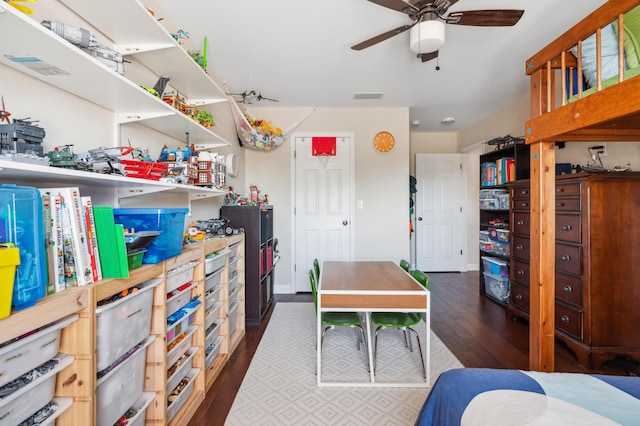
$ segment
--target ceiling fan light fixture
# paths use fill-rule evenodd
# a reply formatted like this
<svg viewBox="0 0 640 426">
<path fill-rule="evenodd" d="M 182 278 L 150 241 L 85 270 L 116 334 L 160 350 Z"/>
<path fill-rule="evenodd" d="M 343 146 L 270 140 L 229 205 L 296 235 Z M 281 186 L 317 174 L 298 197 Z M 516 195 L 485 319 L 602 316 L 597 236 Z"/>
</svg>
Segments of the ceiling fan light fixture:
<svg viewBox="0 0 640 426">
<path fill-rule="evenodd" d="M 445 39 L 445 23 L 439 20 L 426 20 L 415 25 L 411 28 L 410 35 L 410 48 L 414 53 L 421 54 L 434 52 L 440 49 L 444 45 Z"/>
</svg>

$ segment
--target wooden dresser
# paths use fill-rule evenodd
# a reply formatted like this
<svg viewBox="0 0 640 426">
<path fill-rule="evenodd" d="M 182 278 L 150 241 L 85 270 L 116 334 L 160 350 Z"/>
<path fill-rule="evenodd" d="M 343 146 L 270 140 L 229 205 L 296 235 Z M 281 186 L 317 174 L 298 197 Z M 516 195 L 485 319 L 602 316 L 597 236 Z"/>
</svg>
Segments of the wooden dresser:
<svg viewBox="0 0 640 426">
<path fill-rule="evenodd" d="M 640 173 L 583 173 L 556 177 L 555 312 L 556 337 L 574 351 L 580 363 L 590 368 L 599 369 L 603 362 L 619 356 L 640 360 Z M 511 289 L 507 312 L 509 316 L 528 319 L 529 308 L 530 250 L 530 184 L 527 179 L 509 184 L 511 204 L 510 218 L 511 244 L 510 271 Z"/>
</svg>

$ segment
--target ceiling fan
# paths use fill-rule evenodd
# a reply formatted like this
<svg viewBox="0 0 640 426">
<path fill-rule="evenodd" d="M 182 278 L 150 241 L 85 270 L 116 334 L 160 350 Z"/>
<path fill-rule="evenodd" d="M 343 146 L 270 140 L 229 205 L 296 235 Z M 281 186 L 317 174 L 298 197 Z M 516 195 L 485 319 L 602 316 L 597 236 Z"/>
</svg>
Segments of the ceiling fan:
<svg viewBox="0 0 640 426">
<path fill-rule="evenodd" d="M 444 45 L 445 24 L 450 24 L 472 26 L 513 26 L 519 21 L 524 12 L 523 10 L 484 10 L 458 11 L 447 14 L 448 9 L 459 1 L 457 0 L 420 0 L 409 2 L 402 0 L 367 0 L 376 4 L 408 15 L 413 22 L 385 32 L 352 46 L 352 50 L 361 50 L 367 48 L 404 32 L 410 29 L 410 49 L 424 62 L 437 58 L 439 49 Z"/>
</svg>

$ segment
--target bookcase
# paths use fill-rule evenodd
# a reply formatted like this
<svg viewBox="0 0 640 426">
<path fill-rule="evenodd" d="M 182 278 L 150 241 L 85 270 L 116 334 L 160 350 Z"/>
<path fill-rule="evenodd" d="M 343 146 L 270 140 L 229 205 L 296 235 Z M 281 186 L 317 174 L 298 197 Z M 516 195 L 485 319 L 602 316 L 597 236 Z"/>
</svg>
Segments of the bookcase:
<svg viewBox="0 0 640 426">
<path fill-rule="evenodd" d="M 243 228 L 245 233 L 245 323 L 251 325 L 259 324 L 273 300 L 274 272 L 274 259 L 275 240 L 273 236 L 273 206 L 222 206 L 220 216 L 229 219 L 231 224 L 235 228 Z"/>
<path fill-rule="evenodd" d="M 479 247 L 480 261 L 479 290 L 481 294 L 503 305 L 508 302 L 510 288 L 509 277 L 510 245 L 509 218 L 509 192 L 506 183 L 529 178 L 530 164 L 529 159 L 530 147 L 521 143 L 504 148 L 480 155 L 479 231 Z"/>
</svg>

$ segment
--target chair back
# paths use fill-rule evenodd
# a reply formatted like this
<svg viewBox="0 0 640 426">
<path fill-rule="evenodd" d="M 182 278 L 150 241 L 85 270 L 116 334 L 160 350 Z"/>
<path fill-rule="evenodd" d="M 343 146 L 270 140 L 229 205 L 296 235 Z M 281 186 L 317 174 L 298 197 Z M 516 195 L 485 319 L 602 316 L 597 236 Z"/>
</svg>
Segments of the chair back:
<svg viewBox="0 0 640 426">
<path fill-rule="evenodd" d="M 399 264 L 401 268 L 405 270 L 407 272 L 409 272 L 410 267 L 410 263 L 407 260 L 403 259 L 402 259 Z"/>
<path fill-rule="evenodd" d="M 314 306 L 316 314 L 317 314 L 317 295 L 316 278 L 315 274 L 313 270 L 309 270 L 309 277 L 313 296 L 314 302 Z"/>
<path fill-rule="evenodd" d="M 415 270 L 413 273 L 413 277 L 421 284 L 426 288 L 428 289 L 429 283 L 429 276 L 423 272 L 419 270 Z"/>
<path fill-rule="evenodd" d="M 313 267 L 316 275 L 316 279 L 319 280 L 320 274 L 320 269 L 319 262 L 317 258 L 316 257 L 313 261 Z"/>
</svg>

